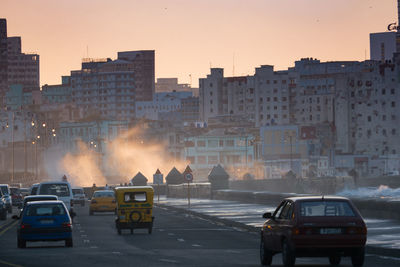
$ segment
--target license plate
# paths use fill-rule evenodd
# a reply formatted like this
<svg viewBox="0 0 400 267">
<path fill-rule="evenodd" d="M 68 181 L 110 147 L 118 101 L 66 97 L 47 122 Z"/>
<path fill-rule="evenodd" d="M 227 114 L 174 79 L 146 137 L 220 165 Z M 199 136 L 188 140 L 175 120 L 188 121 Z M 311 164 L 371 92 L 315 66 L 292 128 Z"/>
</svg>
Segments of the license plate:
<svg viewBox="0 0 400 267">
<path fill-rule="evenodd" d="M 53 220 L 41 220 L 40 223 L 43 224 L 51 224 L 55 221 Z"/>
<path fill-rule="evenodd" d="M 320 234 L 340 234 L 341 232 L 341 228 L 321 228 L 320 230 Z"/>
</svg>

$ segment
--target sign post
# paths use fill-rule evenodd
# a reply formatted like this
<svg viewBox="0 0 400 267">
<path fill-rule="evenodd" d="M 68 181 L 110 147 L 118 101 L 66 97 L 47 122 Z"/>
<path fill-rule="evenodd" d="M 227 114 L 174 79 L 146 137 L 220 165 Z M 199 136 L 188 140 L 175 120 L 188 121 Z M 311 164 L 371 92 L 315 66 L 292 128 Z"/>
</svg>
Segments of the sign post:
<svg viewBox="0 0 400 267">
<path fill-rule="evenodd" d="M 189 166 L 190 165 L 188 165 L 183 173 L 185 181 L 187 182 L 188 194 L 188 207 L 190 210 L 190 182 L 194 181 L 193 180 L 193 176 L 192 171 Z"/>
<path fill-rule="evenodd" d="M 158 168 L 156 172 L 153 176 L 153 183 L 156 184 L 157 184 L 157 200 L 159 205 L 160 199 L 160 190 L 159 185 L 163 183 L 163 175 Z"/>
</svg>

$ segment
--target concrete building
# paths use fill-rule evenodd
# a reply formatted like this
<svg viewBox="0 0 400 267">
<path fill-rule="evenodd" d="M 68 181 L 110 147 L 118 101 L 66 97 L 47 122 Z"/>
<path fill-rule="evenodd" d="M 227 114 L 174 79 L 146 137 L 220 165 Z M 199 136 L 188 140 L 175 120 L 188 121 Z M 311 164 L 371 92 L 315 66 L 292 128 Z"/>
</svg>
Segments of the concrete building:
<svg viewBox="0 0 400 267">
<path fill-rule="evenodd" d="M 206 181 L 209 173 L 214 166 L 221 164 L 233 177 L 240 178 L 250 169 L 254 167 L 255 150 L 253 144 L 255 138 L 253 135 L 246 133 L 241 134 L 234 131 L 230 131 L 226 129 L 221 128 L 210 131 L 204 134 L 185 138 L 185 152 L 186 160 L 190 162 L 190 168 L 195 171 L 195 176 Z"/>
<path fill-rule="evenodd" d="M 173 91 L 180 92 L 192 92 L 192 89 L 190 85 L 188 84 L 179 84 L 178 82 L 178 78 L 157 78 L 157 81 L 155 85 L 155 90 L 157 93 L 160 92 L 175 92 Z"/>
<path fill-rule="evenodd" d="M 370 59 L 372 60 L 384 62 L 393 60 L 393 56 L 396 51 L 396 32 L 384 32 L 380 33 L 371 33 L 370 36 Z"/>
<path fill-rule="evenodd" d="M 47 85 L 47 84 L 42 86 L 41 95 L 42 93 L 42 103 L 45 104 L 53 104 L 72 103 L 72 98 L 70 76 L 65 76 L 63 77 L 62 78 L 62 83 L 58 85 Z"/>
<path fill-rule="evenodd" d="M 135 74 L 135 97 L 136 101 L 151 101 L 155 92 L 155 50 L 142 50 L 140 51 L 132 51 L 118 52 L 118 60 L 122 60 L 127 61 L 131 63 L 131 67 Z"/>
<path fill-rule="evenodd" d="M 168 120 L 168 116 L 171 116 L 174 112 L 181 111 L 182 107 L 182 100 L 186 98 L 192 97 L 192 92 L 163 92 L 161 93 L 156 93 L 153 101 L 140 101 L 136 102 L 136 118 L 143 118 L 153 120 L 162 120 L 161 114 L 164 114 L 164 118 Z"/>
<path fill-rule="evenodd" d="M 21 37 L 7 37 L 7 23 L 6 19 L 0 19 L 0 95 L 2 99 L 11 84 L 20 84 L 27 88 L 31 87 L 34 88 L 39 88 L 40 83 L 39 66 L 39 55 L 35 54 L 26 54 L 21 52 Z"/>
</svg>

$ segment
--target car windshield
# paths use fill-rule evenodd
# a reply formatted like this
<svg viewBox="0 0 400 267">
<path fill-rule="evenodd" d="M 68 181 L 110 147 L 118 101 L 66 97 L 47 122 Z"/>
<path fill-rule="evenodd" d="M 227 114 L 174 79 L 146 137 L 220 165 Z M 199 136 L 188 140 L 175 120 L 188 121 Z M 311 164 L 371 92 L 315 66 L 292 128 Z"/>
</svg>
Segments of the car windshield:
<svg viewBox="0 0 400 267">
<path fill-rule="evenodd" d="M 145 192 L 128 192 L 124 194 L 124 201 L 127 202 L 146 202 L 147 199 L 146 194 Z"/>
<path fill-rule="evenodd" d="M 68 184 L 64 184 L 59 183 L 55 184 L 43 184 L 41 185 L 39 194 L 50 195 L 55 195 L 59 197 L 65 197 L 70 196 L 70 192 Z"/>
<path fill-rule="evenodd" d="M 349 217 L 355 216 L 354 212 L 348 202 L 344 201 L 305 201 L 301 202 L 300 209 L 300 215 L 304 217 L 327 216 L 344 216 Z"/>
<path fill-rule="evenodd" d="M 66 213 L 65 209 L 63 205 L 58 203 L 56 204 L 46 204 L 34 205 L 28 206 L 28 208 L 26 212 L 26 216 L 50 216 L 61 215 L 65 215 Z"/>
<path fill-rule="evenodd" d="M 80 194 L 84 194 L 84 193 L 83 189 L 72 189 L 73 195 Z"/>
<path fill-rule="evenodd" d="M 1 190 L 3 195 L 8 195 L 9 194 L 8 189 L 8 187 L 6 186 L 0 186 Z"/>
<path fill-rule="evenodd" d="M 95 192 L 93 196 L 94 197 L 114 197 L 114 192 L 110 192 L 112 191 L 108 192 Z"/>
</svg>

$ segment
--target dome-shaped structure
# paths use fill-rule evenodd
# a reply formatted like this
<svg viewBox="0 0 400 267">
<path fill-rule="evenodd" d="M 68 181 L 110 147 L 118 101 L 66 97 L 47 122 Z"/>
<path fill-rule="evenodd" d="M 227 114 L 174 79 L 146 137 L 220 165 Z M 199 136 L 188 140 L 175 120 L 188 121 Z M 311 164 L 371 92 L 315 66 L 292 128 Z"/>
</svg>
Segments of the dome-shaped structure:
<svg viewBox="0 0 400 267">
<path fill-rule="evenodd" d="M 208 176 L 208 180 L 210 181 L 211 185 L 211 190 L 226 189 L 230 188 L 229 187 L 229 175 L 219 163 L 218 165 L 213 168 Z"/>
<path fill-rule="evenodd" d="M 131 180 L 131 184 L 134 186 L 146 186 L 147 184 L 148 179 L 140 172 L 138 172 Z"/>
<path fill-rule="evenodd" d="M 165 179 L 167 184 L 180 184 L 184 183 L 184 178 L 182 174 L 174 167 L 168 174 Z"/>
</svg>

